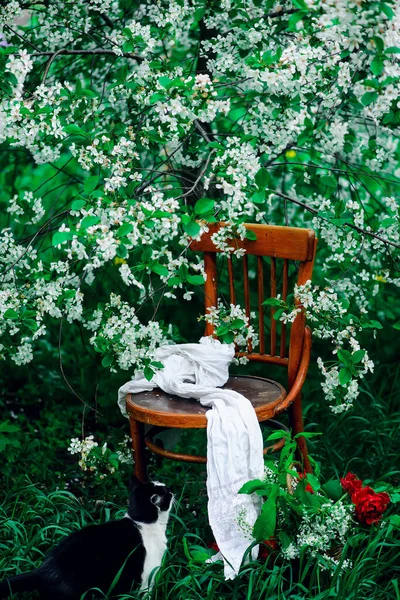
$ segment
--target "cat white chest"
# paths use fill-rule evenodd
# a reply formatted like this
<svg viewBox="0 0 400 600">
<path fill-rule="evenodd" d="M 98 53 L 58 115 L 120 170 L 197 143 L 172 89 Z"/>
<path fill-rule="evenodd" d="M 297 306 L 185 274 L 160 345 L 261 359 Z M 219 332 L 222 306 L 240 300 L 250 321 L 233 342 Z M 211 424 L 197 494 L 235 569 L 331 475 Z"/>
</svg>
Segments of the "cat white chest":
<svg viewBox="0 0 400 600">
<path fill-rule="evenodd" d="M 152 575 L 150 587 L 153 585 L 155 574 L 154 570 L 159 568 L 167 546 L 166 529 L 167 523 L 160 519 L 155 523 L 148 524 L 144 523 L 136 523 L 141 534 L 144 548 L 146 552 L 142 576 L 141 589 L 147 589 L 149 586 L 149 577 Z"/>
</svg>

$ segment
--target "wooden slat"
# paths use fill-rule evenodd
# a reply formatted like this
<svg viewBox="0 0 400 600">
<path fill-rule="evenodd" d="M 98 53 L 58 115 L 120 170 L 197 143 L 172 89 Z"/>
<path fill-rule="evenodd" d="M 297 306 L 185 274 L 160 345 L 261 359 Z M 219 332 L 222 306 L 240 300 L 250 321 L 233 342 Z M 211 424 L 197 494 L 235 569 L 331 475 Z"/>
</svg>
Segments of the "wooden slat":
<svg viewBox="0 0 400 600">
<path fill-rule="evenodd" d="M 230 302 L 235 305 L 236 305 L 235 291 L 234 286 L 234 276 L 233 269 L 232 258 L 230 255 L 228 258 L 228 266 L 229 282 Z"/>
<path fill-rule="evenodd" d="M 310 229 L 266 225 L 260 224 L 245 224 L 246 229 L 255 233 L 257 237 L 257 241 L 234 239 L 231 243 L 232 247 L 239 248 L 244 248 L 248 254 L 252 255 L 265 256 L 302 261 L 312 261 L 314 250 L 315 232 Z M 209 231 L 203 235 L 200 241 L 193 240 L 190 245 L 191 249 L 195 251 L 208 252 L 221 252 L 215 246 L 210 237 L 225 225 L 223 224 L 209 224 Z"/>
<path fill-rule="evenodd" d="M 269 363 L 279 365 L 287 366 L 289 358 L 283 358 L 276 356 L 272 356 L 268 354 L 263 354 L 251 352 L 251 353 L 240 352 L 235 355 L 238 357 L 246 356 L 250 360 L 257 362 Z"/>
<path fill-rule="evenodd" d="M 271 350 L 270 352 L 272 356 L 276 355 L 276 320 L 274 319 L 274 315 L 275 309 L 271 305 L 271 333 L 270 338 Z M 271 258 L 270 276 L 271 286 L 271 297 L 276 298 L 276 258 Z"/>
<path fill-rule="evenodd" d="M 247 318 L 250 319 L 250 292 L 249 287 L 248 264 L 248 260 L 247 255 L 243 255 L 243 274 L 244 290 L 244 294 L 245 310 Z M 248 343 L 248 352 L 252 352 L 252 345 L 250 341 Z"/>
<path fill-rule="evenodd" d="M 291 330 L 289 350 L 288 381 L 289 389 L 290 389 L 297 374 L 300 362 L 302 350 L 305 324 L 305 315 L 303 310 L 297 316 L 292 325 Z M 304 285 L 307 280 L 311 280 L 317 243 L 315 238 L 313 246 L 313 253 L 312 260 L 301 264 L 298 272 L 297 283 L 299 285 Z M 298 301 L 295 298 L 295 303 L 300 306 Z"/>
<path fill-rule="evenodd" d="M 264 288 L 263 265 L 263 260 L 261 256 L 257 256 L 258 278 L 258 302 L 259 324 L 259 336 L 260 354 L 264 354 L 265 350 L 264 327 L 264 308 L 262 304 L 264 300 Z"/>
<path fill-rule="evenodd" d="M 283 300 L 285 301 L 287 297 L 288 287 L 288 260 L 284 260 L 283 269 L 282 297 Z M 280 352 L 280 356 L 281 358 L 285 357 L 286 351 L 286 325 L 282 321 L 281 325 L 281 329 Z"/>
<path fill-rule="evenodd" d="M 207 314 L 207 308 L 213 306 L 217 307 L 217 278 L 216 255 L 215 253 L 204 252 L 204 266 L 207 277 L 204 287 L 205 297 L 205 307 L 206 311 L 205 314 Z M 214 331 L 214 326 L 210 323 L 206 322 L 205 331 L 205 336 L 213 335 Z"/>
</svg>

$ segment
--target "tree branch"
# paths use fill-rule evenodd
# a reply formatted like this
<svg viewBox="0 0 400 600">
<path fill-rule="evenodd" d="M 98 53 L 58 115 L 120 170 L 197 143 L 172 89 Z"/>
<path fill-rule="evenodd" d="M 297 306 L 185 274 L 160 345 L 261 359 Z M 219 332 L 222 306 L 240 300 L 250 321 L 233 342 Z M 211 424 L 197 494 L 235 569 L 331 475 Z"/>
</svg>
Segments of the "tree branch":
<svg viewBox="0 0 400 600">
<path fill-rule="evenodd" d="M 121 56 L 125 58 L 129 58 L 134 59 L 140 62 L 145 59 L 139 55 L 131 53 L 123 52 L 122 54 L 118 54 L 111 50 L 95 48 L 96 49 L 82 50 L 62 50 L 55 52 L 47 51 L 35 53 L 31 54 L 32 57 L 51 56 L 53 59 L 58 56 L 63 55 L 111 55 L 117 58 Z"/>
<path fill-rule="evenodd" d="M 346 222 L 342 224 L 364 235 L 367 235 L 376 239 L 384 243 L 400 249 L 400 244 L 398 244 L 382 237 L 379 235 L 367 230 L 361 228 L 349 222 Z M 326 218 L 319 215 L 318 210 L 308 206 L 304 203 L 299 200 L 286 195 L 280 192 L 273 191 L 273 195 L 274 194 L 297 205 L 314 214 L 320 218 L 329 222 L 329 219 Z"/>
</svg>

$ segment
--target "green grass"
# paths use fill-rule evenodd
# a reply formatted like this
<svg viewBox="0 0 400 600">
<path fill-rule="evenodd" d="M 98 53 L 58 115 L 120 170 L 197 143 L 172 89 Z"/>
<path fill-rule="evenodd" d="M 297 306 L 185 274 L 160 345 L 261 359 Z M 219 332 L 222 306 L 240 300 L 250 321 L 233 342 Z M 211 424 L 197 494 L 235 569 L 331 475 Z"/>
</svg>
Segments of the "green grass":
<svg viewBox="0 0 400 600">
<path fill-rule="evenodd" d="M 328 599 L 349 600 L 372 599 L 377 600 L 400 599 L 400 591 L 398 583 L 400 542 L 398 532 L 386 524 L 374 528 L 360 537 L 356 547 L 345 547 L 343 557 L 352 560 L 352 568 L 346 571 L 338 570 L 331 578 L 312 561 L 295 561 L 289 566 L 273 555 L 264 563 L 258 561 L 245 566 L 237 580 L 224 582 L 221 565 L 207 565 L 196 561 L 195 546 L 206 547 L 213 537 L 207 522 L 207 498 L 205 492 L 205 471 L 204 467 L 166 461 L 151 457 L 150 473 L 171 486 L 178 500 L 170 521 L 168 553 L 152 594 L 152 600 L 251 600 Z M 75 458 L 70 456 L 66 449 L 70 438 L 80 434 L 82 412 L 79 403 L 56 394 L 45 396 L 39 415 L 34 412 L 35 400 L 32 394 L 21 394 L 18 406 L 25 409 L 15 421 L 21 428 L 21 433 L 16 435 L 22 444 L 13 461 L 2 467 L 0 514 L 0 577 L 32 569 L 40 563 L 48 550 L 68 534 L 90 523 L 98 523 L 123 516 L 127 499 L 126 484 L 130 469 L 127 465 L 116 476 L 96 485 L 77 469 Z M 313 455 L 321 464 L 323 476 L 328 479 L 333 475 L 341 476 L 350 469 L 364 479 L 391 481 L 398 486 L 400 477 L 397 462 L 400 415 L 396 412 L 398 368 L 390 365 L 381 367 L 374 378 L 363 384 L 363 391 L 352 412 L 338 417 L 331 415 L 324 404 L 318 386 L 311 372 L 305 403 L 307 429 L 324 433 L 309 443 Z M 121 439 L 127 426 L 111 404 L 96 426 L 91 415 L 86 422 L 87 431 L 100 432 L 101 439 Z M 198 446 L 204 443 L 204 432 L 197 432 L 195 441 L 190 433 L 190 445 Z M 140 598 L 133 594 L 124 598 Z"/>
</svg>

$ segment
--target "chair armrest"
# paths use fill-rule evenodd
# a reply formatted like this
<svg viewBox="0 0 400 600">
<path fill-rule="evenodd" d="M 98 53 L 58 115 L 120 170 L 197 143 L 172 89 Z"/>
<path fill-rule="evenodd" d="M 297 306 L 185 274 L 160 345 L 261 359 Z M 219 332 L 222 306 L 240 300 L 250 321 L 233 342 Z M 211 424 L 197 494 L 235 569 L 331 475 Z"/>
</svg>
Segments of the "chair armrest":
<svg viewBox="0 0 400 600">
<path fill-rule="evenodd" d="M 285 399 L 275 408 L 274 414 L 279 413 L 287 409 L 288 407 L 296 398 L 301 392 L 308 370 L 310 362 L 311 346 L 311 329 L 306 325 L 304 335 L 302 353 L 298 371 L 293 385 Z"/>
</svg>

